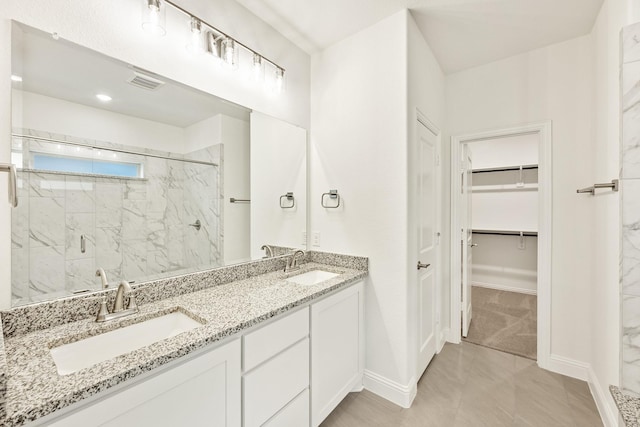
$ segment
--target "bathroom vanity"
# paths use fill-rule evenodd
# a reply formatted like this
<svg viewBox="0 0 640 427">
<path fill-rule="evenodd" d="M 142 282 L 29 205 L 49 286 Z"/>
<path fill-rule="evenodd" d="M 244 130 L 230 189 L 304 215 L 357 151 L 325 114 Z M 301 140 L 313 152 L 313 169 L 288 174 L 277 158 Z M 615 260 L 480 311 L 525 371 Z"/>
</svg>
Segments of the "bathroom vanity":
<svg viewBox="0 0 640 427">
<path fill-rule="evenodd" d="M 361 388 L 363 368 L 363 280 L 367 273 L 367 258 L 308 252 L 299 270 L 288 273 L 282 271 L 288 257 L 280 257 L 133 286 L 140 309 L 138 314 L 104 323 L 95 323 L 93 310 L 98 308 L 100 295 L 76 297 L 13 309 L 3 313 L 6 393 L 4 425 L 105 426 L 177 425 L 238 426 L 317 426 L 350 391 Z M 117 333 L 116 342 L 135 347 L 138 341 L 156 333 L 160 328 L 168 337 L 85 367 L 63 368 L 53 360 L 52 352 L 91 339 L 88 351 L 98 351 L 110 334 Z M 144 328 L 154 321 L 161 326 L 126 334 L 130 328 Z M 93 315 L 77 321 L 71 313 Z M 172 336 L 167 329 L 185 330 Z M 112 301 L 114 290 L 104 292 Z"/>
</svg>

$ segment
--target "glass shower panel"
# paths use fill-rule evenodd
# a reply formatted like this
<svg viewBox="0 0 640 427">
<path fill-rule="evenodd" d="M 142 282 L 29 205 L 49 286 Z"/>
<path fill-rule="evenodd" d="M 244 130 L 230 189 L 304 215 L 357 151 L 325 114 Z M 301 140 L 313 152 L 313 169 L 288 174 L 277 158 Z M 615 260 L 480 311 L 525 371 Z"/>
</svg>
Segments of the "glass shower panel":
<svg viewBox="0 0 640 427">
<path fill-rule="evenodd" d="M 100 279 L 94 276 L 98 266 L 104 269 L 111 283 L 125 280 L 139 282 L 222 265 L 222 230 L 220 168 L 212 162 L 204 162 L 203 152 L 198 155 L 199 164 L 189 159 L 172 158 L 175 154 L 164 156 L 126 152 L 121 149 L 99 148 L 27 138 L 13 138 L 12 160 L 18 163 L 18 186 L 21 203 L 12 212 L 12 272 L 13 306 L 100 288 Z"/>
</svg>

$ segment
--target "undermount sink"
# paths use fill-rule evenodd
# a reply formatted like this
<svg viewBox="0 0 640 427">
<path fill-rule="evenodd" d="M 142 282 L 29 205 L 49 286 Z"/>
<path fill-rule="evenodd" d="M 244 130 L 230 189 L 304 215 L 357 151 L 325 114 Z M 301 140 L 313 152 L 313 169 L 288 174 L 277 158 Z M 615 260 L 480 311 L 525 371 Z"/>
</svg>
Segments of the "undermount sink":
<svg viewBox="0 0 640 427">
<path fill-rule="evenodd" d="M 58 373 L 62 375 L 70 374 L 96 364 L 147 346 L 156 342 L 179 334 L 203 325 L 182 312 L 177 311 L 104 333 L 52 348 L 50 352 L 57 367 Z"/>
<path fill-rule="evenodd" d="M 314 285 L 333 278 L 338 276 L 340 274 L 321 270 L 313 270 L 307 272 L 296 275 L 285 279 L 286 281 L 294 283 L 301 285 L 308 285 L 306 286 Z"/>
</svg>

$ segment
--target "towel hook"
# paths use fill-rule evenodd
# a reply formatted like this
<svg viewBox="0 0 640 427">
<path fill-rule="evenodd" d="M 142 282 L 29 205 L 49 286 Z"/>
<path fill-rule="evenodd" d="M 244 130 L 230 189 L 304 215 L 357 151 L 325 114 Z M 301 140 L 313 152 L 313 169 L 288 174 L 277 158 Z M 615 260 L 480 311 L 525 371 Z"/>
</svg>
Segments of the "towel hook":
<svg viewBox="0 0 640 427">
<path fill-rule="evenodd" d="M 281 196 L 280 197 L 280 207 L 283 209 L 290 209 L 295 207 L 295 200 L 294 193 L 292 192 L 287 192 L 287 193 Z M 291 202 L 291 205 L 289 206 L 286 205 L 286 202 L 283 201 L 283 199 Z"/>
<path fill-rule="evenodd" d="M 328 208 L 332 209 L 337 208 L 340 206 L 340 201 L 341 199 L 339 193 L 338 195 L 338 190 L 330 190 L 329 192 L 325 193 L 322 194 L 321 199 L 321 204 L 323 208 Z M 335 206 L 332 206 L 325 204 L 325 196 L 329 196 L 329 199 L 333 199 L 337 202 Z"/>
</svg>

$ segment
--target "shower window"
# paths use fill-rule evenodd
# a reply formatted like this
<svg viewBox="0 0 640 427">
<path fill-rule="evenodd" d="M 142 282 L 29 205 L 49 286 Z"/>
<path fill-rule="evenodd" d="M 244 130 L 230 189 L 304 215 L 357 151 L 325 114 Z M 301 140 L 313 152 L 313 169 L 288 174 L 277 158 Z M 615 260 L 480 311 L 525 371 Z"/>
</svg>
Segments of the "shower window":
<svg viewBox="0 0 640 427">
<path fill-rule="evenodd" d="M 74 157 L 55 156 L 46 154 L 33 154 L 33 169 L 50 171 L 76 173 L 80 173 L 138 178 L 141 177 L 141 164 L 110 161 L 105 161 Z"/>
</svg>

